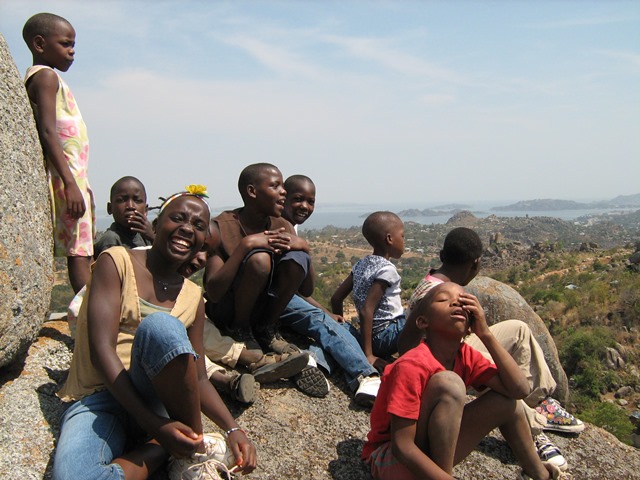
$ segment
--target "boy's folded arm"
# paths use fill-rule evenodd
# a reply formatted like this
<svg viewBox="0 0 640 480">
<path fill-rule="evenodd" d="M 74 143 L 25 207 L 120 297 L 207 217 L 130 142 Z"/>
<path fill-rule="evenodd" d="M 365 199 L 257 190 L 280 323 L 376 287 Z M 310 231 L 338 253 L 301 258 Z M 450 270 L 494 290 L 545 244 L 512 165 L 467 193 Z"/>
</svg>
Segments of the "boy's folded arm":
<svg viewBox="0 0 640 480">
<path fill-rule="evenodd" d="M 263 232 L 256 234 L 245 236 L 225 262 L 221 250 L 221 242 L 218 242 L 217 246 L 212 249 L 212 254 L 208 257 L 205 269 L 204 280 L 205 290 L 210 301 L 214 302 L 218 302 L 230 288 L 245 258 L 251 251 L 259 248 L 273 250 L 268 241 L 268 235 Z"/>
<path fill-rule="evenodd" d="M 451 480 L 455 478 L 443 470 L 430 458 L 421 450 L 415 442 L 417 423 L 415 420 L 406 418 L 391 414 L 391 446 L 394 457 L 415 475 L 415 477 L 427 480 L 436 479 Z"/>
<path fill-rule="evenodd" d="M 306 240 L 296 235 L 291 235 L 290 245 L 289 243 L 290 250 L 297 251 L 303 251 L 310 254 L 310 246 Z"/>
</svg>

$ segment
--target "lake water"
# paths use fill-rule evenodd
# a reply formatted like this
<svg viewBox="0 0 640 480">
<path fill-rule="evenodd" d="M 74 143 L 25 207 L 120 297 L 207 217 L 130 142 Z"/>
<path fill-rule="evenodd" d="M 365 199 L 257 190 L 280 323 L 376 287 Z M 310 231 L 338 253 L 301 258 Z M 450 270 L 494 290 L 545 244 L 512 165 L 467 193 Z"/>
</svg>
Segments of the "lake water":
<svg viewBox="0 0 640 480">
<path fill-rule="evenodd" d="M 443 209 L 432 206 L 399 204 L 393 205 L 360 205 L 356 204 L 342 205 L 331 204 L 323 205 L 319 203 L 310 219 L 304 225 L 300 226 L 300 230 L 319 229 L 329 225 L 342 228 L 347 228 L 353 226 L 361 226 L 367 214 L 380 210 L 390 210 L 396 212 L 413 208 L 421 210 L 426 208 Z M 470 210 L 477 218 L 484 218 L 490 215 L 502 217 L 547 216 L 569 221 L 583 216 L 610 213 L 621 213 L 622 209 L 589 209 L 545 211 L 492 211 L 491 207 L 513 204 L 513 200 L 500 203 L 470 205 L 464 210 Z M 424 224 L 444 224 L 451 218 L 452 213 L 439 216 L 425 216 L 403 217 L 403 221 L 411 221 Z M 112 218 L 104 211 L 97 210 L 97 227 L 99 231 L 105 230 L 112 223 Z M 223 209 L 212 207 L 212 212 L 216 214 Z M 638 210 L 636 208 L 623 210 L 627 212 Z"/>
</svg>

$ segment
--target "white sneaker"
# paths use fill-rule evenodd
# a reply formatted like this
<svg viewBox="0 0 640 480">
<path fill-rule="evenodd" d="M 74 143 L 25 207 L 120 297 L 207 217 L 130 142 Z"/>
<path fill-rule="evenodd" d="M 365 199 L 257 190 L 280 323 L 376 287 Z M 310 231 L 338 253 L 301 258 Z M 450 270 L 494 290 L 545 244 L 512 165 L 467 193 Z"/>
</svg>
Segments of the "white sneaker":
<svg viewBox="0 0 640 480">
<path fill-rule="evenodd" d="M 355 394 L 355 402 L 360 405 L 368 407 L 372 406 L 376 398 L 381 382 L 380 376 L 372 375 L 360 379 L 359 386 Z"/>
<path fill-rule="evenodd" d="M 541 433 L 533 438 L 539 458 L 544 462 L 548 462 L 556 466 L 561 470 L 565 472 L 568 468 L 568 464 L 559 449 L 544 433 Z"/>
<path fill-rule="evenodd" d="M 225 439 L 220 433 L 209 433 L 204 435 L 205 453 L 195 453 L 191 458 L 171 459 L 168 472 L 169 480 L 222 480 L 233 477 L 231 469 L 235 466 L 235 459 L 231 450 L 227 448 L 227 444 Z M 222 477 L 221 473 L 227 474 Z"/>
</svg>

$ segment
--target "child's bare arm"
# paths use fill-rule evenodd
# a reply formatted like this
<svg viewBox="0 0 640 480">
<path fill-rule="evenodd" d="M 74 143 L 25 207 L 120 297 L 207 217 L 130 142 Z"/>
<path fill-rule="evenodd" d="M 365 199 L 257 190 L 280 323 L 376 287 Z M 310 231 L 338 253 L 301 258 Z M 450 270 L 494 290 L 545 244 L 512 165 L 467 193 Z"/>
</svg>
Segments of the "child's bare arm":
<svg viewBox="0 0 640 480">
<path fill-rule="evenodd" d="M 401 417 L 392 414 L 390 427 L 392 452 L 396 459 L 414 474 L 415 477 L 427 480 L 436 479 L 451 480 L 455 478 L 443 470 L 419 448 L 415 441 L 417 426 L 417 421 Z"/>
<path fill-rule="evenodd" d="M 478 300 L 474 295 L 464 292 L 459 296 L 465 310 L 472 315 L 471 329 L 483 343 L 492 357 L 493 361 L 498 368 L 498 374 L 486 383 L 487 386 L 500 393 L 514 399 L 521 399 L 526 397 L 530 392 L 530 387 L 529 383 L 511 355 L 503 348 L 494 336 L 488 326 L 483 309 Z"/>
<path fill-rule="evenodd" d="M 381 359 L 374 355 L 372 347 L 372 329 L 375 312 L 389 284 L 381 280 L 375 280 L 372 284 L 367 294 L 365 301 L 359 314 L 360 323 L 361 343 L 362 348 L 370 364 L 374 366 L 378 370 L 382 371 L 388 362 Z"/>
<path fill-rule="evenodd" d="M 255 447 L 247 437 L 234 418 L 207 377 L 204 361 L 203 331 L 205 318 L 203 302 L 201 300 L 195 322 L 188 328 L 188 336 L 195 350 L 200 355 L 197 361 L 198 377 L 202 412 L 224 431 L 235 430 L 228 437 L 228 443 L 233 452 L 235 458 L 243 473 L 249 473 L 255 469 L 257 462 L 257 456 Z"/>
<path fill-rule="evenodd" d="M 333 313 L 342 316 L 343 314 L 343 302 L 353 289 L 353 275 L 351 272 L 337 289 L 334 293 L 331 298 L 331 308 Z"/>
<path fill-rule="evenodd" d="M 86 207 L 83 196 L 69 167 L 56 131 L 56 97 L 59 86 L 57 74 L 49 69 L 43 69 L 35 74 L 28 83 L 27 91 L 30 99 L 36 106 L 35 115 L 40 141 L 48 159 L 59 174 L 64 184 L 64 189 L 67 206 L 67 214 L 76 219 L 82 217 L 86 211 Z"/>
</svg>

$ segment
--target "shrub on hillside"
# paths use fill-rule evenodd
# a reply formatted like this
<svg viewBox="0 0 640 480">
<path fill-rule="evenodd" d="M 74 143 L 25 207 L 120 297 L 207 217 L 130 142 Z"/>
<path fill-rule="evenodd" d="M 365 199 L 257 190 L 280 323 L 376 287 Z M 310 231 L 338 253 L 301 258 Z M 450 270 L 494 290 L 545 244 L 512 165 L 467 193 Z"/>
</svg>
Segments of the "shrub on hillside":
<svg viewBox="0 0 640 480">
<path fill-rule="evenodd" d="M 578 330 L 569 330 L 559 337 L 558 346 L 560 359 L 565 371 L 572 381 L 576 390 L 592 398 L 598 398 L 600 394 L 606 392 L 610 386 L 617 383 L 617 374 L 605 368 L 603 361 L 608 347 L 615 347 L 615 340 L 609 330 L 601 327 L 594 328 L 582 328 Z"/>
<path fill-rule="evenodd" d="M 591 402 L 589 406 L 580 412 L 580 416 L 581 420 L 597 425 L 613 434 L 621 441 L 627 444 L 631 444 L 631 434 L 634 428 L 628 418 L 627 413 L 616 405 L 606 402 Z"/>
</svg>

